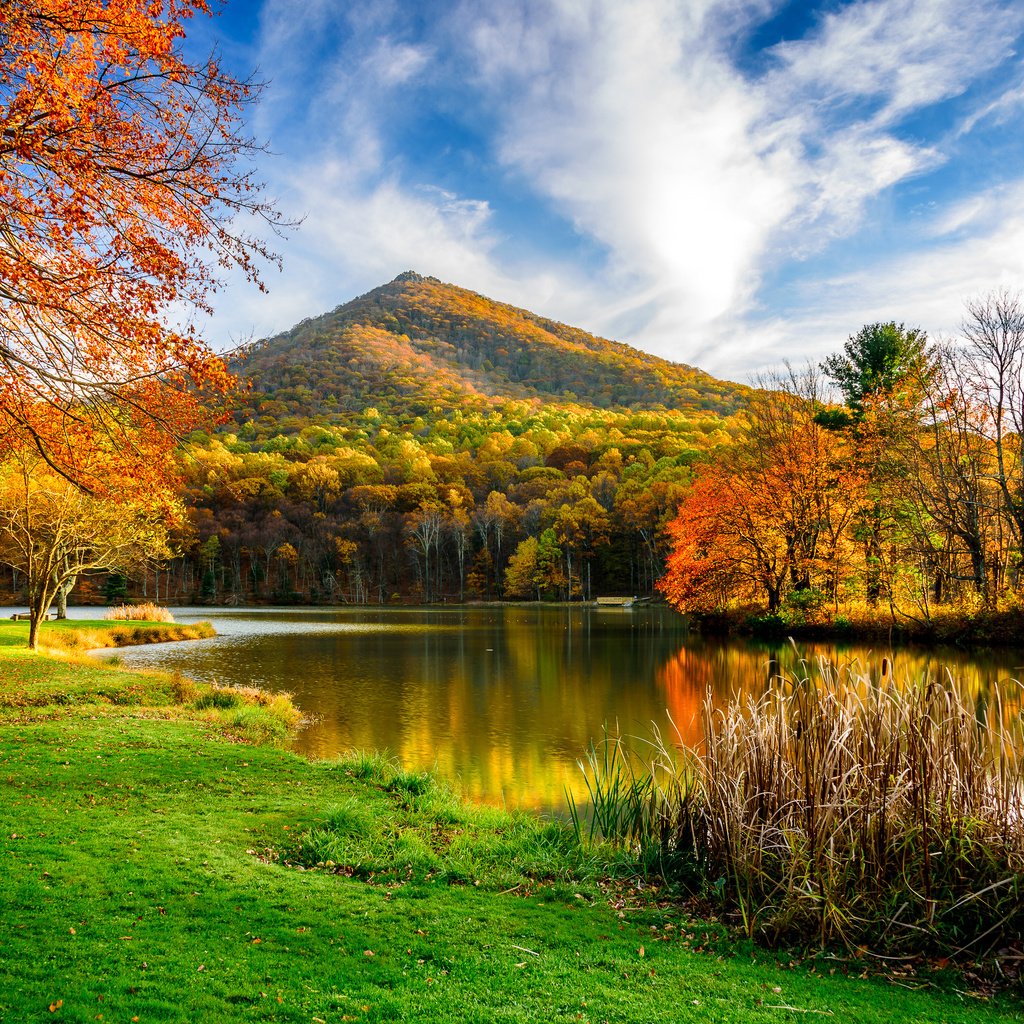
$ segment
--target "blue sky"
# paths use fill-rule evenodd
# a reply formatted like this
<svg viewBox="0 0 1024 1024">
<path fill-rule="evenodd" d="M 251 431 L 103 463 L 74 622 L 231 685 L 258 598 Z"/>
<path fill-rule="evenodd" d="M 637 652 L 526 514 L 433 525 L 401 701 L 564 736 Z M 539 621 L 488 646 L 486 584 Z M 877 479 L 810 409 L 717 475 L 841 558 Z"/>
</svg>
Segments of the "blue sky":
<svg viewBox="0 0 1024 1024">
<path fill-rule="evenodd" d="M 284 212 L 305 222 L 283 243 L 284 271 L 267 271 L 268 295 L 232 280 L 220 294 L 208 334 L 218 345 L 277 332 L 413 269 L 741 382 L 785 360 L 820 359 L 868 321 L 896 319 L 940 337 L 955 335 L 965 299 L 998 287 L 1024 288 L 1024 4 L 1017 0 L 878 0 L 789 3 L 766 0 L 345 0 L 228 0 L 219 18 L 193 26 L 191 46 L 217 45 L 238 74 L 256 68 L 269 85 L 250 125 L 272 148 L 258 169 Z"/>
</svg>

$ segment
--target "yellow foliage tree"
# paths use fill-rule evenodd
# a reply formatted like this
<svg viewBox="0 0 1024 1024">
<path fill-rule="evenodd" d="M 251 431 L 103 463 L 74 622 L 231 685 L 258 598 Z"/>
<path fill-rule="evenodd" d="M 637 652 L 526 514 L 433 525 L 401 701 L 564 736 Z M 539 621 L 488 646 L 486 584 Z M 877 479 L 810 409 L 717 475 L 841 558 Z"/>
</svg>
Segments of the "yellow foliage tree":
<svg viewBox="0 0 1024 1024">
<path fill-rule="evenodd" d="M 125 487 L 116 499 L 96 496 L 78 487 L 48 467 L 40 456 L 23 454 L 0 465 L 0 561 L 24 575 L 30 616 L 29 647 L 37 649 L 39 629 L 57 595 L 70 589 L 78 577 L 91 572 L 106 571 L 127 574 L 150 561 L 169 557 L 168 526 L 183 516 L 183 510 L 170 491 Z"/>
</svg>

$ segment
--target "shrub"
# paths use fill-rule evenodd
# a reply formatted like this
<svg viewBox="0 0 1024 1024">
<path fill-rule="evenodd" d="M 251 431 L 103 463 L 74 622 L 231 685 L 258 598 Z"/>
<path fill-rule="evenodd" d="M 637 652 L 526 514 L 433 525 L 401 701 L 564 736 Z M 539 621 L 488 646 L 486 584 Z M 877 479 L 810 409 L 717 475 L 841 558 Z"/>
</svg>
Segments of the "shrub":
<svg viewBox="0 0 1024 1024">
<path fill-rule="evenodd" d="M 186 704 L 194 702 L 199 697 L 199 687 L 195 681 L 176 672 L 172 675 L 170 684 L 172 699 L 179 704 Z"/>
<path fill-rule="evenodd" d="M 789 593 L 786 598 L 786 605 L 795 611 L 804 615 L 814 615 L 823 607 L 826 601 L 825 593 L 813 588 L 802 588 Z"/>
<path fill-rule="evenodd" d="M 785 611 L 780 612 L 746 616 L 745 624 L 746 630 L 757 637 L 773 638 L 786 636 L 794 624 L 794 617 Z"/>
</svg>

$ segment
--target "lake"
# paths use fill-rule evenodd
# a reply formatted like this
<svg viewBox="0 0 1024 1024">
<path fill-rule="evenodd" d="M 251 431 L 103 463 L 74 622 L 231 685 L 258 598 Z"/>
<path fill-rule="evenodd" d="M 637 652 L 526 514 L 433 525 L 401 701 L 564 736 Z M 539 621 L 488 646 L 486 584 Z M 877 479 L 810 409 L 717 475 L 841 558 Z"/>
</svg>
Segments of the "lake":
<svg viewBox="0 0 1024 1024">
<path fill-rule="evenodd" d="M 954 649 L 886 649 L 846 644 L 771 644 L 700 638 L 688 633 L 684 618 L 662 606 L 641 606 L 630 610 L 584 606 L 486 606 L 482 607 L 282 609 L 174 608 L 177 621 L 211 620 L 220 635 L 213 639 L 123 649 L 117 652 L 125 664 L 175 670 L 202 680 L 288 691 L 313 722 L 295 740 L 300 752 L 326 758 L 353 749 L 386 749 L 411 769 L 430 768 L 459 781 L 463 793 L 474 800 L 537 809 L 564 809 L 566 786 L 579 795 L 582 778 L 577 762 L 592 741 L 600 741 L 605 724 L 637 737 L 648 736 L 652 722 L 671 737 L 673 721 L 684 741 L 698 738 L 701 702 L 709 688 L 719 700 L 737 692 L 761 692 L 778 673 L 806 676 L 801 659 L 855 660 L 874 678 L 884 655 L 893 659 L 897 676 L 950 673 L 963 690 L 983 700 L 997 682 L 1008 683 L 1024 675 L 1024 652 L 1016 649 L 967 653 Z M 97 609 L 73 609 L 75 617 L 95 616 Z"/>
</svg>

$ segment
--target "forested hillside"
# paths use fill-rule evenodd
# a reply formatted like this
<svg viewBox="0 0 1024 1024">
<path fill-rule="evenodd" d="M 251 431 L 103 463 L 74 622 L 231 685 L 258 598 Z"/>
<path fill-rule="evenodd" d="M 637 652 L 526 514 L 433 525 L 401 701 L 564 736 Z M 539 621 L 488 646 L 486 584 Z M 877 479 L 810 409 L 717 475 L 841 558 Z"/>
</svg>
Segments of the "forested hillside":
<svg viewBox="0 0 1024 1024">
<path fill-rule="evenodd" d="M 748 389 L 716 379 L 695 368 L 663 360 L 454 286 L 410 272 L 320 317 L 304 321 L 288 332 L 257 344 L 236 367 L 253 386 L 247 402 L 235 413 L 239 423 L 250 421 L 276 432 L 283 416 L 322 417 L 336 421 L 372 405 L 386 413 L 421 415 L 442 411 L 495 408 L 511 399 L 552 399 L 604 409 L 669 409 L 730 415 L 743 405 Z"/>
<path fill-rule="evenodd" d="M 775 376 L 762 391 L 730 384 L 428 278 L 407 275 L 255 347 L 237 367 L 243 383 L 214 433 L 194 432 L 181 454 L 184 525 L 170 541 L 179 554 L 156 570 L 123 558 L 130 580 L 81 581 L 73 600 L 143 596 L 170 602 L 375 603 L 485 599 L 576 600 L 614 594 L 657 595 L 690 612 L 760 607 L 783 622 L 887 609 L 892 620 L 930 624 L 934 610 L 952 607 L 995 609 L 1019 598 L 1022 509 L 1021 407 L 1004 396 L 1024 394 L 1024 302 L 1002 292 L 969 306 L 964 339 L 959 344 L 934 346 L 922 330 L 890 322 L 867 325 L 819 366 Z"/>
<path fill-rule="evenodd" d="M 693 466 L 730 441 L 750 390 L 438 281 L 409 273 L 329 313 L 256 345 L 236 369 L 252 387 L 241 394 L 220 434 L 193 436 L 184 463 L 193 526 L 181 539 L 183 554 L 159 577 L 160 599 L 219 601 L 330 601 L 451 600 L 508 597 L 553 599 L 611 593 L 651 594 L 667 553 L 665 528 L 690 484 Z M 143 585 L 151 597 L 158 582 L 151 576 Z"/>
</svg>

